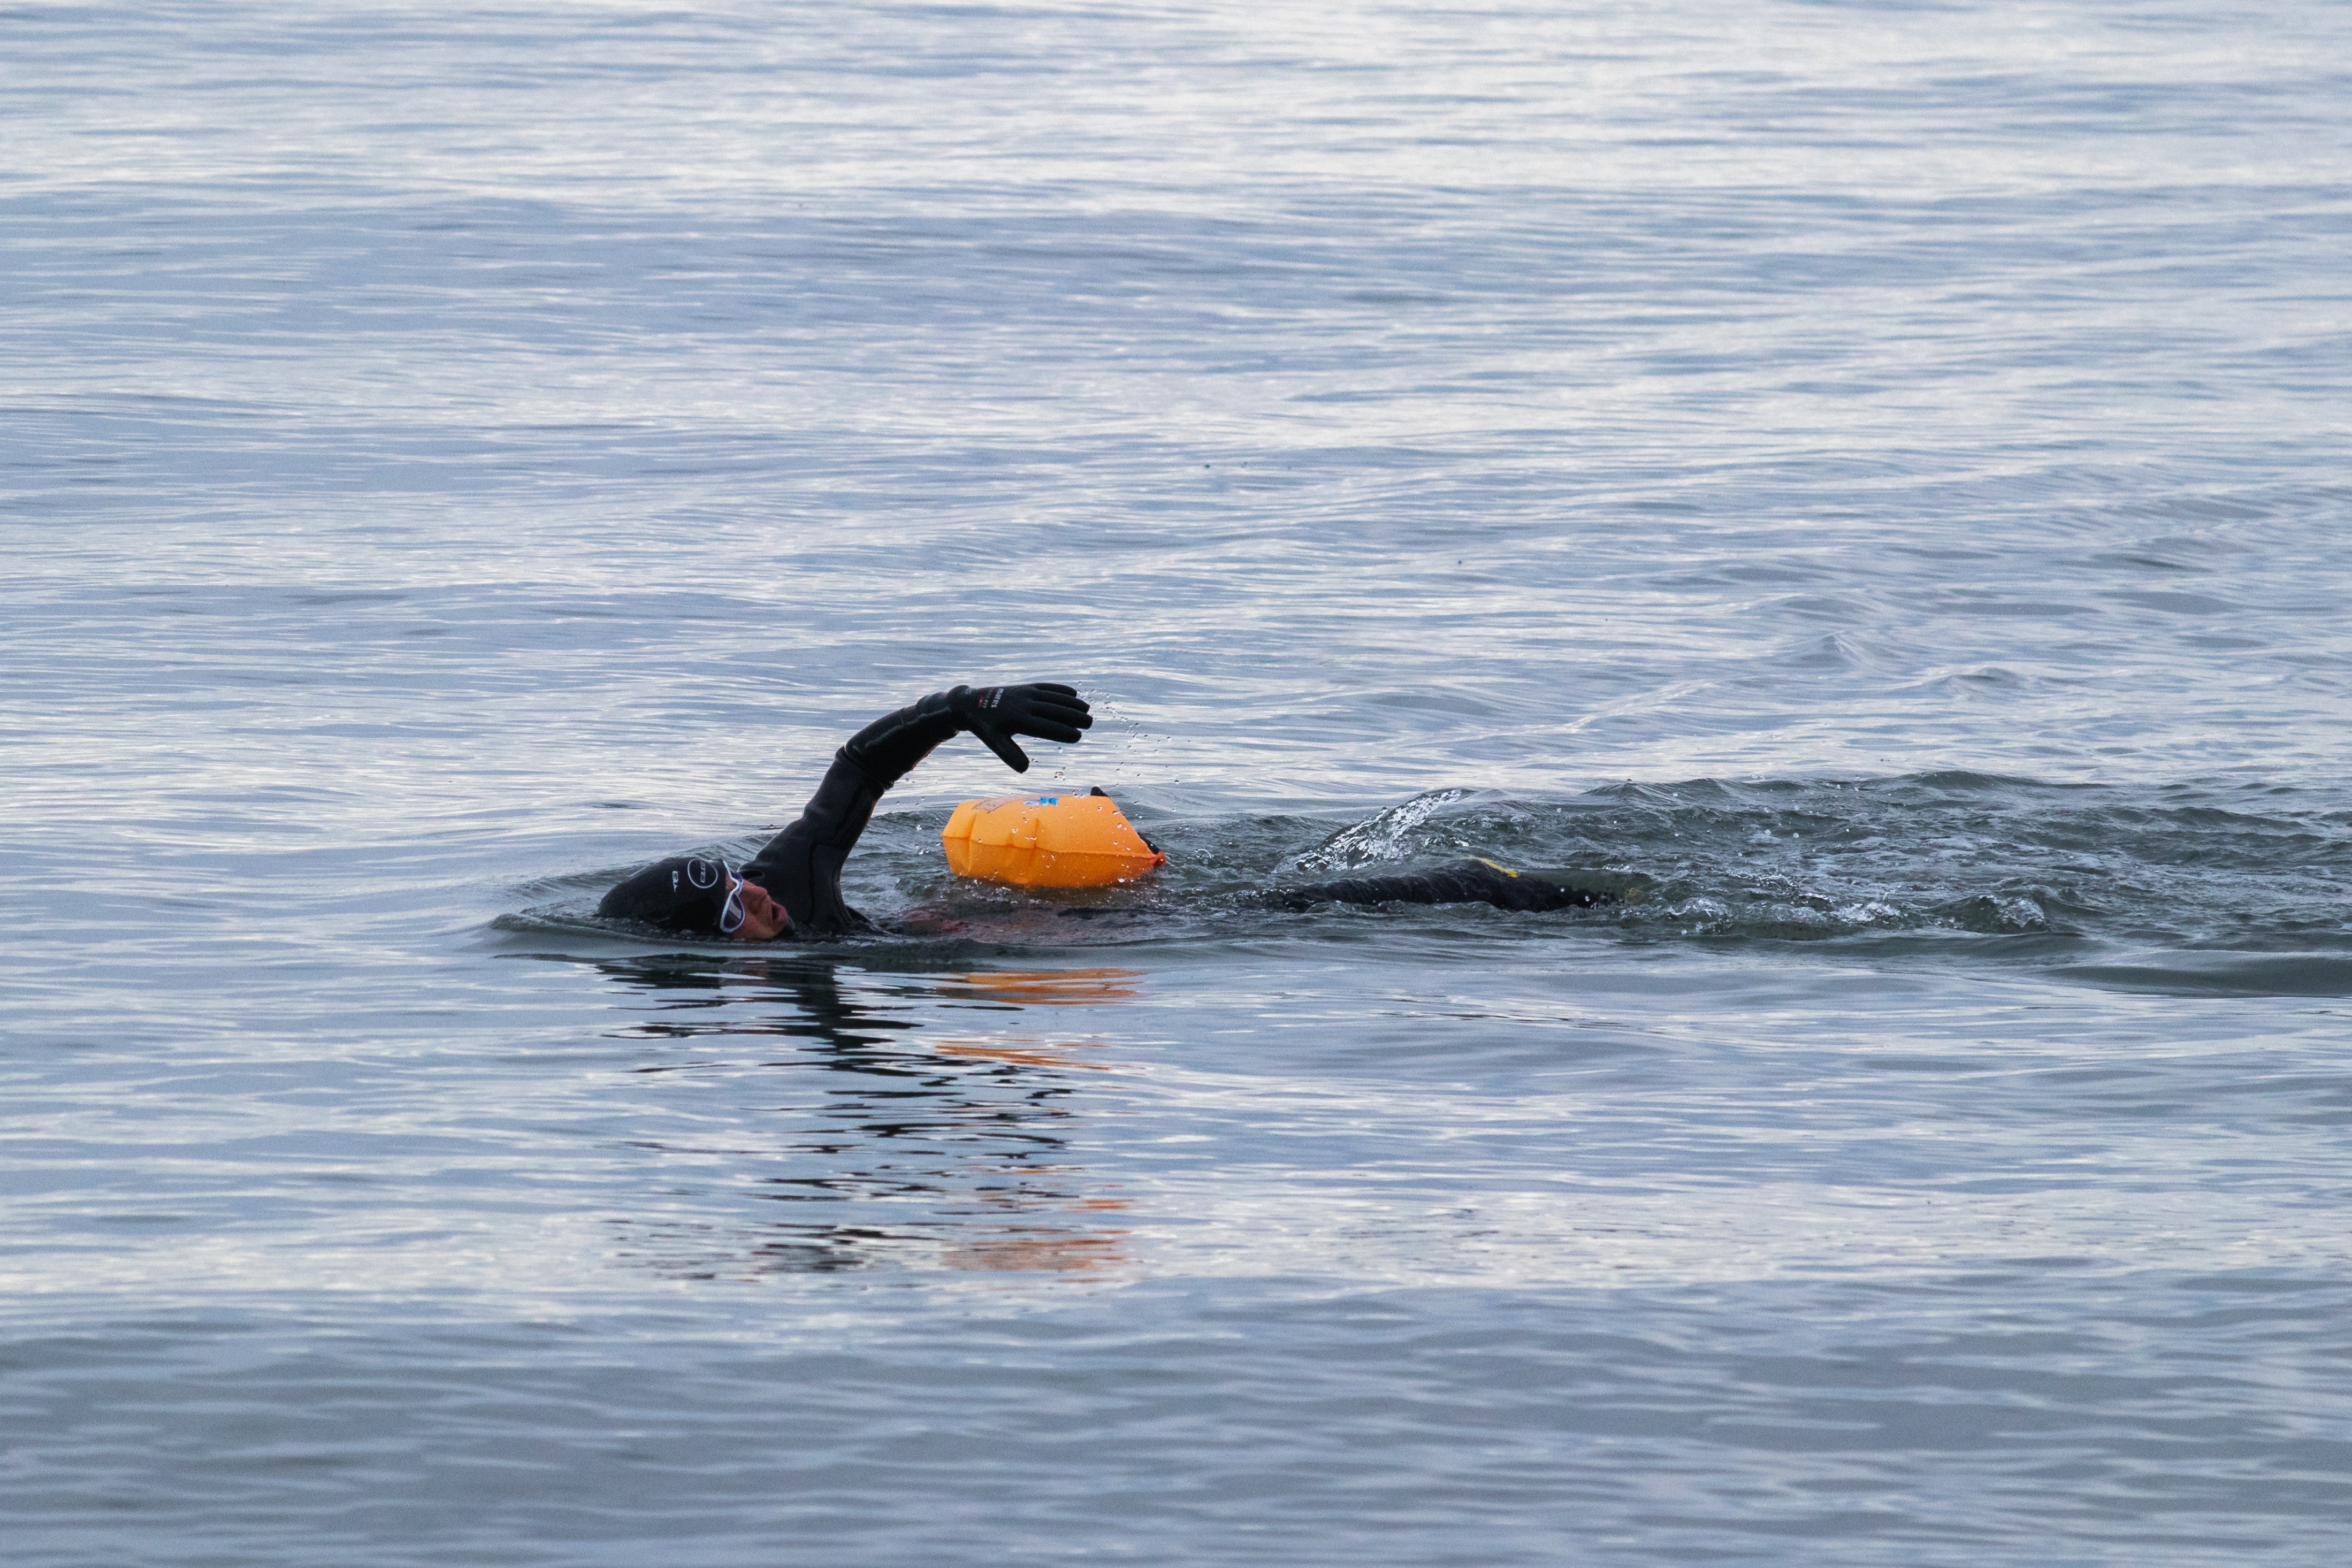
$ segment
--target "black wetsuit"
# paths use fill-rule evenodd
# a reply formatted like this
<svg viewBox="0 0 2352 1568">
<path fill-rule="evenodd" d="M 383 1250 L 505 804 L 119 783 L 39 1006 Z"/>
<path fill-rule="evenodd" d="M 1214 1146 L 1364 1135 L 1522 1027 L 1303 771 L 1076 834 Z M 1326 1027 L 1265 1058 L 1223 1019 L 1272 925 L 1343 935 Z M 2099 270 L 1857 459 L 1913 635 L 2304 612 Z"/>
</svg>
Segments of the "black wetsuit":
<svg viewBox="0 0 2352 1568">
<path fill-rule="evenodd" d="M 950 710 L 951 693 L 939 693 L 877 719 L 842 746 L 800 819 L 774 837 L 740 873 L 782 903 L 793 922 L 792 936 L 807 939 L 877 931 L 875 923 L 845 904 L 840 890 L 840 872 L 886 791 L 965 726 Z M 1468 860 L 1427 872 L 1271 889 L 1262 896 L 1276 907 L 1302 911 L 1325 903 L 1371 904 L 1393 902 L 1429 904 L 1479 902 L 1513 911 L 1547 911 L 1617 902 L 1637 894 L 1649 880 L 1633 874 L 1596 872 L 1516 872 L 1484 860 Z"/>
<path fill-rule="evenodd" d="M 1372 904 L 1396 903 L 1428 904 L 1485 903 L 1505 910 L 1536 912 L 1588 907 L 1638 897 L 1650 880 L 1636 873 L 1570 871 L 1517 871 L 1475 857 L 1424 872 L 1340 880 L 1268 890 L 1263 896 L 1276 907 L 1301 912 L 1321 904 Z"/>
</svg>

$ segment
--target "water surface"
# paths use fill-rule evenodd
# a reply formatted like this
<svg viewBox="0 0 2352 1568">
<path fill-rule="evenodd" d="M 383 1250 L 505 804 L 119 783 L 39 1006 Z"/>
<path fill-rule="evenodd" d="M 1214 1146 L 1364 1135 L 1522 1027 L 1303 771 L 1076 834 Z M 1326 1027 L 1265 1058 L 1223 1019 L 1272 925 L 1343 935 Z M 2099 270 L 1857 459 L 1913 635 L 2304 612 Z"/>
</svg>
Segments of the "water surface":
<svg viewBox="0 0 2352 1568">
<path fill-rule="evenodd" d="M 2280 5 L 1394 7 L 1012 5 L 173 5 L 0 10 L 0 497 L 7 1027 L 0 1039 L 0 1487 L 12 1563 L 883 1563 L 1013 1557 L 1198 1563 L 2335 1563 L 2347 1530 L 2352 814 L 2347 771 L 2346 14 Z M 976 743 L 944 749 L 893 794 L 850 872 L 853 899 L 921 932 L 812 949 L 646 941 L 586 918 L 604 885 L 656 854 L 756 847 L 866 718 L 956 680 L 1076 680 L 1107 721 L 1028 782 L 1109 788 L 1173 858 L 1148 886 L 1051 898 L 957 884 L 936 843 L 950 804 L 1009 784 Z M 1257 888 L 1471 853 L 1654 876 L 1641 905 L 1532 918 L 1472 909 L 1270 911 Z"/>
</svg>

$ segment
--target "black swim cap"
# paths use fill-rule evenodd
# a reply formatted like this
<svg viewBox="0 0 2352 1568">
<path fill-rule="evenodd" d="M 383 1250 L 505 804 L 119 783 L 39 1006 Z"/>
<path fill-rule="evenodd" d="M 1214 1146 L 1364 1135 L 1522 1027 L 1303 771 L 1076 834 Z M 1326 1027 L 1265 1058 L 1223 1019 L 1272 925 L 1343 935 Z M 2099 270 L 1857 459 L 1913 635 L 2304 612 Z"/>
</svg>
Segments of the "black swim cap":
<svg viewBox="0 0 2352 1568">
<path fill-rule="evenodd" d="M 719 934 L 719 919 L 727 900 L 730 873 L 724 862 L 696 857 L 672 857 L 654 863 L 616 884 L 604 896 L 596 909 L 598 917 L 633 921 L 682 932 Z"/>
</svg>

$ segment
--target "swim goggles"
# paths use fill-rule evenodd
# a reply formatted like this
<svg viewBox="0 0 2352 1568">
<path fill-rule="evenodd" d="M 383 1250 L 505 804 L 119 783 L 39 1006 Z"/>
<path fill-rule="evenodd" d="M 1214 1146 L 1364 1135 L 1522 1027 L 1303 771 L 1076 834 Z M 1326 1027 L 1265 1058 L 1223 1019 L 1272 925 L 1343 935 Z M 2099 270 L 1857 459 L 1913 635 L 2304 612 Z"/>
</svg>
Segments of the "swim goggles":
<svg viewBox="0 0 2352 1568">
<path fill-rule="evenodd" d="M 747 917 L 742 897 L 743 881 L 730 873 L 731 886 L 719 916 L 719 934 L 731 936 L 741 927 Z"/>
</svg>

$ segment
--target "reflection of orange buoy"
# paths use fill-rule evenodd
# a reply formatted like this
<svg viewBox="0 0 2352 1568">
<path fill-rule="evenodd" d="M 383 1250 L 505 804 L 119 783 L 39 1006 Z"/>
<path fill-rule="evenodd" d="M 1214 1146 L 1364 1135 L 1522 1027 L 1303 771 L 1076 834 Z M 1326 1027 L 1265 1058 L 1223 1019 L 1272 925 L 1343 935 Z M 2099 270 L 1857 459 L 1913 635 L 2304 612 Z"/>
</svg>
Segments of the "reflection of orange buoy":
<svg viewBox="0 0 2352 1568">
<path fill-rule="evenodd" d="M 1111 967 L 1045 971 L 992 971 L 941 977 L 940 993 L 959 998 L 1018 1005 L 1042 1004 L 1064 1006 L 1121 1002 L 1138 998 L 1136 985 L 1141 977 L 1138 972 Z"/>
<path fill-rule="evenodd" d="M 1108 885 L 1134 880 L 1162 865 L 1167 859 L 1136 831 L 1108 795 L 1097 789 L 1089 793 L 1003 797 L 960 803 L 941 833 L 950 869 L 960 875 L 1022 886 L 1079 887 Z"/>
</svg>

